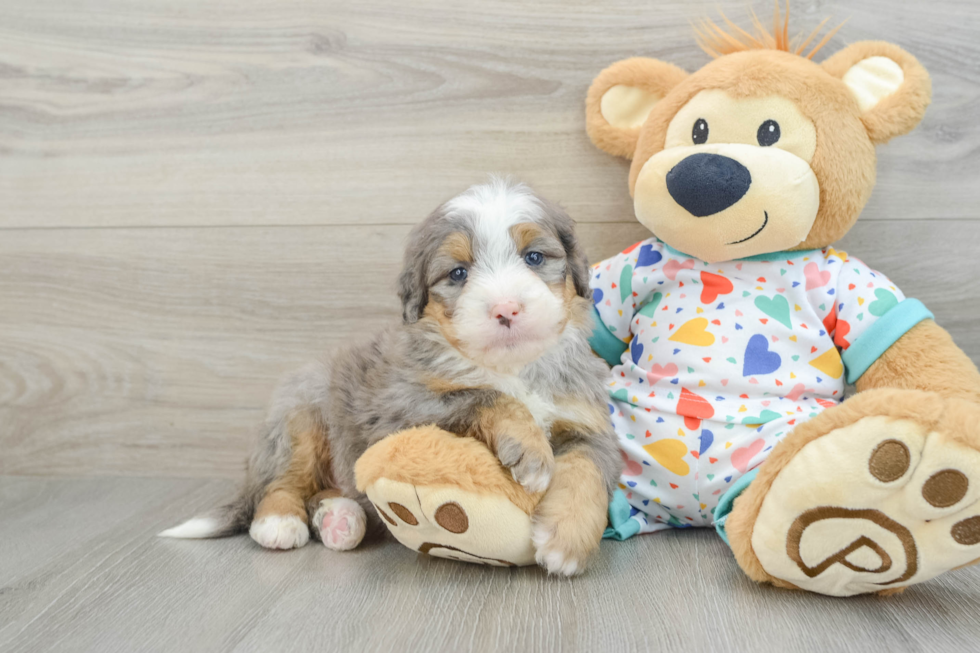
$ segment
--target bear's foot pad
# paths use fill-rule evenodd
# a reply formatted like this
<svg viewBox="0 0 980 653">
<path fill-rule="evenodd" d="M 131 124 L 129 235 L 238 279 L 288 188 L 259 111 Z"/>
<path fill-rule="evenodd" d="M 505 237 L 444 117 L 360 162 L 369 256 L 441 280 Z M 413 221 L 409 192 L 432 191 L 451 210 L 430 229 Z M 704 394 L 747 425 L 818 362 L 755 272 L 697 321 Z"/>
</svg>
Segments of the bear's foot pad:
<svg viewBox="0 0 980 653">
<path fill-rule="evenodd" d="M 752 531 L 751 546 L 767 574 L 799 588 L 833 596 L 889 591 L 926 580 L 951 569 L 975 562 L 980 558 L 980 451 L 968 444 L 972 439 L 935 431 L 911 419 L 870 416 L 807 443 L 778 473 L 764 499 Z"/>
<path fill-rule="evenodd" d="M 416 485 L 380 477 L 366 489 L 366 494 L 392 534 L 406 547 L 433 556 L 474 563 L 501 566 L 521 566 L 534 564 L 535 553 L 531 540 L 531 523 L 530 516 L 501 495 L 470 492 L 453 487 Z"/>
</svg>

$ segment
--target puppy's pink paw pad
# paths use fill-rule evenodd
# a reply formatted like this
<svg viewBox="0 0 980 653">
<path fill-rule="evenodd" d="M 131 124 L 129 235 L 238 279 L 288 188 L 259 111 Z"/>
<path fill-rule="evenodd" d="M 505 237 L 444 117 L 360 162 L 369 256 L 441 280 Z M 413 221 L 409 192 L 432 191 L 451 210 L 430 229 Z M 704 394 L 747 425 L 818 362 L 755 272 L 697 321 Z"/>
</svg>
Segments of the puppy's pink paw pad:
<svg viewBox="0 0 980 653">
<path fill-rule="evenodd" d="M 322 500 L 314 518 L 314 523 L 319 524 L 320 539 L 327 548 L 334 550 L 349 550 L 355 548 L 363 539 L 366 529 L 366 516 L 360 505 L 353 500 L 342 497 Z"/>
</svg>

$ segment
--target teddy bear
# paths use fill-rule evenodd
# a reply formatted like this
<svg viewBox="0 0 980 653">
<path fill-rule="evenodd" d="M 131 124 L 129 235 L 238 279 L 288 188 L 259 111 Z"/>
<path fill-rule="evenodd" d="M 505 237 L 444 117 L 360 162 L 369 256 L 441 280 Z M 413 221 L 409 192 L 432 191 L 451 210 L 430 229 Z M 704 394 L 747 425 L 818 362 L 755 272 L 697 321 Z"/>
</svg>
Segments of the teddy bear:
<svg viewBox="0 0 980 653">
<path fill-rule="evenodd" d="M 653 235 L 593 267 L 594 351 L 609 363 L 609 407 L 625 464 L 620 486 L 610 506 L 607 537 L 619 540 L 668 528 L 713 527 L 730 547 L 740 568 L 754 581 L 827 595 L 890 594 L 980 559 L 980 373 L 920 301 L 907 297 L 883 274 L 833 246 L 858 219 L 876 181 L 875 147 L 916 127 L 930 102 L 930 76 L 915 57 L 890 42 L 857 42 L 817 64 L 812 57 L 832 37 L 791 39 L 777 9 L 772 33 L 756 22 L 755 32 L 703 22 L 697 36 L 712 61 L 693 74 L 654 58 L 631 58 L 612 64 L 596 77 L 586 97 L 587 133 L 602 151 L 631 160 L 628 183 L 636 218 Z M 407 522 L 388 523 L 396 539 L 417 550 L 426 541 L 429 554 L 494 564 L 529 564 L 535 557 L 530 526 L 537 497 L 522 492 L 483 446 L 431 428 L 393 435 L 368 451 L 358 464 L 358 486 L 378 505 L 409 500 L 421 510 L 452 499 L 459 509 L 451 527 L 437 522 L 424 534 Z M 446 448 L 436 462 L 411 451 L 432 451 L 435 444 Z M 845 383 L 853 383 L 857 391 L 844 402 Z"/>
</svg>

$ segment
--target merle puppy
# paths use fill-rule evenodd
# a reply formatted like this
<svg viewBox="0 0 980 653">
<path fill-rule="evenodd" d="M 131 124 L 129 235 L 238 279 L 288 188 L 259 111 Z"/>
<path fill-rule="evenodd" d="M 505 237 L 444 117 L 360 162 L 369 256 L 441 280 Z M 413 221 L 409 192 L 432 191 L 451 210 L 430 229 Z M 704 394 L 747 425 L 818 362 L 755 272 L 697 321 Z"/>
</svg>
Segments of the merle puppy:
<svg viewBox="0 0 980 653">
<path fill-rule="evenodd" d="M 399 281 L 404 320 L 364 344 L 338 351 L 329 362 L 314 363 L 286 379 L 276 394 L 257 447 L 248 464 L 246 484 L 236 501 L 160 534 L 168 537 L 201 538 L 224 536 L 247 530 L 255 541 L 267 548 L 288 549 L 306 545 L 312 532 L 330 549 L 356 548 L 367 531 L 384 527 L 366 497 L 355 489 L 354 464 L 368 447 L 390 434 L 411 427 L 434 424 L 450 432 L 483 440 L 529 492 L 547 490 L 533 517 L 537 561 L 549 571 L 569 575 L 582 571 L 587 556 L 597 548 L 605 523 L 606 507 L 622 466 L 609 418 L 604 384 L 609 370 L 590 350 L 591 308 L 587 263 L 567 214 L 523 185 L 495 180 L 473 187 L 439 207 L 412 232 Z"/>
</svg>

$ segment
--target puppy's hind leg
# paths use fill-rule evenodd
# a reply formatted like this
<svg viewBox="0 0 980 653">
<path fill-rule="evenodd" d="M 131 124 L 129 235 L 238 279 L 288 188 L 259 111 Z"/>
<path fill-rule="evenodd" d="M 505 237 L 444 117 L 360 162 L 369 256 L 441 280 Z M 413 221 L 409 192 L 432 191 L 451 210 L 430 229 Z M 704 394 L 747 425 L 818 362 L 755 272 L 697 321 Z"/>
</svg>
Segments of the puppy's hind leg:
<svg viewBox="0 0 980 653">
<path fill-rule="evenodd" d="M 319 538 L 327 548 L 340 551 L 353 549 L 358 546 L 364 537 L 367 529 L 367 515 L 361 505 L 356 501 L 346 497 L 337 489 L 327 489 L 320 492 L 310 499 L 307 504 L 311 527 L 315 536 Z"/>
<path fill-rule="evenodd" d="M 264 547 L 274 549 L 288 549 L 303 547 L 309 540 L 306 504 L 308 499 L 317 493 L 323 486 L 321 469 L 328 463 L 325 430 L 311 409 L 293 414 L 284 424 L 290 447 L 288 453 L 289 459 L 284 472 L 277 476 L 265 489 L 264 494 L 255 511 L 249 531 L 251 538 Z"/>
</svg>

